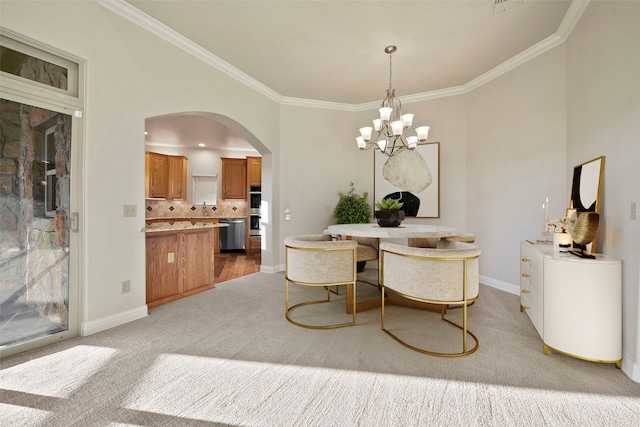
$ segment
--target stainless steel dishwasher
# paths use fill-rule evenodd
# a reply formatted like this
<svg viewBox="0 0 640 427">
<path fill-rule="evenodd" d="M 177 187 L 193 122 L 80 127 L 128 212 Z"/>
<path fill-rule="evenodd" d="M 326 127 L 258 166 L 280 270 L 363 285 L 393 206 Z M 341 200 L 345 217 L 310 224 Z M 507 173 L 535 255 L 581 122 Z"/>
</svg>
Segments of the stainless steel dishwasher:
<svg viewBox="0 0 640 427">
<path fill-rule="evenodd" d="M 227 227 L 219 227 L 219 233 L 220 251 L 245 251 L 245 218 L 222 218 L 218 222 L 229 224 Z"/>
</svg>

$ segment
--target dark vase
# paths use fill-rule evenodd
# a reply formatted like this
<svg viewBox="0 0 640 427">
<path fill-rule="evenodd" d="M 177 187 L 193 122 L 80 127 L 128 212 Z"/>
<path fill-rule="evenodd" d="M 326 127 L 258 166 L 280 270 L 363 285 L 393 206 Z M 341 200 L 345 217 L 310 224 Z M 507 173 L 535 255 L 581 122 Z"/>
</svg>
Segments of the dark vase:
<svg viewBox="0 0 640 427">
<path fill-rule="evenodd" d="M 375 211 L 375 217 L 377 222 L 379 226 L 384 227 L 398 227 L 405 218 L 405 211 L 398 209 L 394 209 L 392 210 L 379 210 Z"/>
</svg>

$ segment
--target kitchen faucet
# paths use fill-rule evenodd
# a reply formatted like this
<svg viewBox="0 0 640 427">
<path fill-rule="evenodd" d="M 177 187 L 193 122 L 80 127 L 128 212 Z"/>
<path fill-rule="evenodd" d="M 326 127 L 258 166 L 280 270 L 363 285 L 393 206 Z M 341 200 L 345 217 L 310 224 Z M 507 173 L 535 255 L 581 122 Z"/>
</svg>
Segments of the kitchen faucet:
<svg viewBox="0 0 640 427">
<path fill-rule="evenodd" d="M 202 211 L 202 215 L 205 216 L 207 216 L 207 211 L 206 202 L 203 201 Z"/>
</svg>

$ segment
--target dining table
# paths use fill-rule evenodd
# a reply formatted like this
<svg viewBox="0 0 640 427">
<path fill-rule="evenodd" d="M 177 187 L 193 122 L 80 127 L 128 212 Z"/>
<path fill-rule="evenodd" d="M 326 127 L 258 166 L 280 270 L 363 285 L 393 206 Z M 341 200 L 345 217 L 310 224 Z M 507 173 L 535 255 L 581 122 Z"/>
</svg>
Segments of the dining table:
<svg viewBox="0 0 640 427">
<path fill-rule="evenodd" d="M 404 223 L 396 227 L 382 227 L 375 223 L 365 223 L 363 224 L 339 224 L 329 225 L 327 229 L 328 233 L 339 238 L 365 237 L 378 239 L 378 272 L 377 285 L 380 286 L 380 280 L 382 267 L 380 252 L 380 239 L 425 238 L 445 238 L 459 235 L 459 231 L 454 227 L 434 225 Z M 384 303 L 387 303 L 429 310 L 440 310 L 440 307 L 429 304 L 417 302 L 394 296 L 387 296 Z M 381 306 L 381 298 L 356 303 L 356 311 L 363 311 Z M 351 314 L 353 305 L 354 291 L 352 285 L 347 285 L 346 300 L 346 307 L 347 313 Z"/>
</svg>

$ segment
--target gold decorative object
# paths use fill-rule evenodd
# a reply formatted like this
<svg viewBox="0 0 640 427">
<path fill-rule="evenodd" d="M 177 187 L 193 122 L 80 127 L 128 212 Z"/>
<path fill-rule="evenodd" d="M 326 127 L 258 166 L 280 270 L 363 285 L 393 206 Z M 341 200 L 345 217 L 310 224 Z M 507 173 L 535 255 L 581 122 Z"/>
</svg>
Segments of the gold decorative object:
<svg viewBox="0 0 640 427">
<path fill-rule="evenodd" d="M 568 229 L 575 243 L 581 246 L 580 251 L 571 251 L 572 254 L 585 258 L 595 258 L 595 256 L 584 252 L 584 247 L 593 241 L 597 234 L 599 223 L 599 213 L 593 212 L 576 212 L 568 221 Z"/>
</svg>

